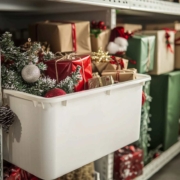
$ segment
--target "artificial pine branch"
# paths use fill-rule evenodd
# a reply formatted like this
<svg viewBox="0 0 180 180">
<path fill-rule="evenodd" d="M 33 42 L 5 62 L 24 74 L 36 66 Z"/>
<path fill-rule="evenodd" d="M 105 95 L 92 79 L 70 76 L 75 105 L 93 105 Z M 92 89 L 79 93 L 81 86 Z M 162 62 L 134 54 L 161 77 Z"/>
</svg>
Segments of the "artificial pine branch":
<svg viewBox="0 0 180 180">
<path fill-rule="evenodd" d="M 82 78 L 80 72 L 81 67 L 79 65 L 74 73 L 73 71 L 71 75 L 71 76 L 66 77 L 65 79 L 56 84 L 56 80 L 52 79 L 48 77 L 40 77 L 38 81 L 34 83 L 30 84 L 24 81 L 21 75 L 21 72 L 24 67 L 24 66 L 29 65 L 28 64 L 31 59 L 32 63 L 36 64 L 41 71 L 42 71 L 46 70 L 47 66 L 42 62 L 38 63 L 39 59 L 38 60 L 39 56 L 38 53 L 41 47 L 39 43 L 33 43 L 30 48 L 25 51 L 22 52 L 20 48 L 15 46 L 13 41 L 11 40 L 12 36 L 9 32 L 5 32 L 0 39 L 1 52 L 3 57 L 4 63 L 2 63 L 2 88 L 20 91 L 28 93 L 35 95 L 42 96 L 48 91 L 51 89 L 55 88 L 55 87 L 63 89 L 66 93 L 70 93 L 74 92 L 74 86 L 78 84 L 79 80 L 83 79 Z M 46 57 L 46 60 L 48 60 L 53 57 L 54 57 L 54 54 L 49 51 L 48 52 L 44 52 L 41 54 L 46 55 L 42 58 Z"/>
</svg>

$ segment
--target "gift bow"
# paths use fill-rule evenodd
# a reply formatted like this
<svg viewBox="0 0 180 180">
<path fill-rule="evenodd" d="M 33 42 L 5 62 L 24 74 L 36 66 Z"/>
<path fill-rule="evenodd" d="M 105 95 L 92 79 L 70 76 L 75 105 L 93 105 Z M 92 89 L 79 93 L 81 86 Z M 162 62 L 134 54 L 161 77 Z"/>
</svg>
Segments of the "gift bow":
<svg viewBox="0 0 180 180">
<path fill-rule="evenodd" d="M 115 56 L 111 56 L 111 58 L 114 60 L 110 60 L 111 65 L 112 64 L 116 64 L 117 66 L 117 70 L 120 69 L 119 65 L 120 67 L 121 65 L 121 69 L 122 69 L 126 68 L 125 67 L 123 59 L 121 58 L 117 60 Z"/>
<path fill-rule="evenodd" d="M 171 51 L 169 52 L 174 53 L 173 49 L 171 45 L 173 43 L 170 42 L 170 38 L 171 36 L 169 32 L 171 31 L 175 33 L 176 31 L 177 30 L 167 28 L 163 28 L 163 31 L 164 29 L 166 33 L 165 34 L 166 42 L 167 48 Z"/>
<path fill-rule="evenodd" d="M 92 52 L 92 53 L 91 57 L 93 61 L 100 62 L 109 62 L 110 60 L 110 55 L 108 55 L 108 52 L 106 52 L 102 51 L 102 48 L 99 48 L 98 52 Z"/>
</svg>

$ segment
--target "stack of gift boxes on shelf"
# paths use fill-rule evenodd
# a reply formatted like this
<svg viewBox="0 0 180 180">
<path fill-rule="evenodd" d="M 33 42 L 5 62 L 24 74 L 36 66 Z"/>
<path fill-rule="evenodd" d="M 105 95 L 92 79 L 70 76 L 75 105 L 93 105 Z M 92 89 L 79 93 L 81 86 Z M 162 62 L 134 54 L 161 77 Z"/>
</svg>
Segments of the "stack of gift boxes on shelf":
<svg viewBox="0 0 180 180">
<path fill-rule="evenodd" d="M 162 152 L 178 141 L 178 130 L 180 102 L 180 68 L 180 24 L 176 23 L 169 24 L 147 25 L 143 31 L 141 25 L 127 24 L 120 24 L 115 28 L 111 30 L 107 28 L 104 22 L 91 22 L 86 21 L 62 22 L 45 21 L 34 24 L 29 27 L 30 39 L 24 45 L 19 48 L 14 45 L 11 39 L 11 34 L 7 33 L 3 34 L 0 41 L 1 48 L 2 76 L 2 87 L 5 89 L 11 89 L 49 98 L 87 90 L 120 83 L 138 78 L 136 73 L 151 74 L 152 81 L 145 84 L 143 89 L 140 138 L 138 142 L 120 149 L 115 152 L 96 161 L 95 162 L 95 169 L 99 172 L 102 180 L 131 180 L 143 173 L 143 165 L 149 163 L 153 158 L 158 156 L 159 148 Z M 74 171 L 59 178 L 62 180 L 89 180 L 94 179 L 94 166 L 92 162 L 91 164 Z M 9 180 L 16 174 L 25 174 L 32 180 L 37 178 L 16 167 L 10 167 L 5 170 L 5 179 Z M 44 44 L 41 42 L 48 42 Z"/>
</svg>

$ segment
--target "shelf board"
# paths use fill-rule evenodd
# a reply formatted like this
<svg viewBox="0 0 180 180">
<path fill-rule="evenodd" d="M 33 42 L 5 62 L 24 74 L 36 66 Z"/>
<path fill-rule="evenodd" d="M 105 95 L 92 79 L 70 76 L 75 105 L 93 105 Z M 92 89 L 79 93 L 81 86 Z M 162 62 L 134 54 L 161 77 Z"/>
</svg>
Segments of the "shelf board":
<svg viewBox="0 0 180 180">
<path fill-rule="evenodd" d="M 97 10 L 107 9 L 111 8 L 125 10 L 130 10 L 131 12 L 139 14 L 141 12 L 156 13 L 174 15 L 180 15 L 180 5 L 179 3 L 169 2 L 157 0 L 35 0 L 23 0 L 25 1 L 19 0 L 1 0 L 0 3 L 0 11 L 9 11 L 14 12 L 12 11 L 18 12 L 16 11 L 22 12 L 20 11 L 27 12 L 42 12 L 46 13 L 51 12 L 55 13 L 68 12 L 79 12 Z"/>
<path fill-rule="evenodd" d="M 106 7 L 111 8 L 122 9 L 126 9 L 140 11 L 166 14 L 176 15 L 180 15 L 180 5 L 179 3 L 169 2 L 157 0 L 47 0 L 50 1 L 54 1 L 64 3 L 62 2 L 70 3 L 74 3 L 90 5 Z"/>
<path fill-rule="evenodd" d="M 152 176 L 158 171 L 171 160 L 177 155 L 180 153 L 180 141 L 177 142 L 177 143 L 163 153 L 157 158 L 155 159 L 145 167 L 143 171 L 143 175 L 142 175 L 135 179 L 136 180 L 146 180 L 148 179 Z"/>
</svg>

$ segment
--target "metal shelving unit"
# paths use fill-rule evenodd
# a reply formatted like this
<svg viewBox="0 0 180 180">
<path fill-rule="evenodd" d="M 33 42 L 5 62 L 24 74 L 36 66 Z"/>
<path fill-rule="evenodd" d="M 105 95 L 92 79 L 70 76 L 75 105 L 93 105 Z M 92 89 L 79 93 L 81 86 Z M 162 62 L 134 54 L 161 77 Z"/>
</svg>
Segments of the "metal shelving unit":
<svg viewBox="0 0 180 180">
<path fill-rule="evenodd" d="M 82 12 L 86 12 L 96 11 L 98 14 L 98 11 L 103 11 L 107 14 L 105 18 L 108 22 L 111 27 L 115 26 L 116 18 L 115 9 L 119 9 L 121 12 L 121 14 L 126 14 L 128 11 L 128 15 L 139 15 L 150 16 L 156 13 L 163 15 L 170 15 L 176 17 L 180 16 L 180 4 L 176 3 L 157 0 L 23 0 L 25 1 L 19 0 L 0 0 L 0 21 L 4 13 L 19 13 L 40 14 L 38 13 L 45 14 L 67 13 Z M 135 180 L 146 180 L 149 178 L 167 163 L 180 152 L 180 141 L 164 152 L 161 156 L 154 160 L 144 168 L 144 174 Z M 0 146 L 2 144 L 2 130 L 0 126 Z M 2 146 L 1 147 L 0 157 L 2 158 Z M 92 17 L 95 17 L 92 12 Z M 2 171 L 2 166 L 1 167 L 1 173 Z M 1 159 L 1 164 L 2 165 Z"/>
<path fill-rule="evenodd" d="M 147 180 L 157 172 L 165 165 L 177 155 L 180 153 L 180 141 L 178 141 L 178 142 L 166 151 L 159 156 L 159 157 L 155 159 L 145 167 L 143 171 L 143 175 L 142 175 L 135 179 L 136 180 Z"/>
</svg>

